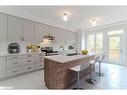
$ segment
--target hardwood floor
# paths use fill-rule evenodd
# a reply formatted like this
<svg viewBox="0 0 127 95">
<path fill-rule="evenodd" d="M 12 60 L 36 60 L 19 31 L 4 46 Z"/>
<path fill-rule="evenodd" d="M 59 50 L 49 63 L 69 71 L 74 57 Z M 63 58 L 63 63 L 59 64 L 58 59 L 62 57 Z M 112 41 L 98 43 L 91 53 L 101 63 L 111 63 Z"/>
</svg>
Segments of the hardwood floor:
<svg viewBox="0 0 127 95">
<path fill-rule="evenodd" d="M 103 63 L 102 66 L 102 71 L 104 72 L 105 76 L 103 77 L 99 77 L 93 74 L 94 76 L 93 78 L 97 80 L 96 84 L 92 85 L 89 84 L 85 82 L 85 79 L 82 79 L 80 82 L 80 87 L 83 87 L 85 91 L 86 90 L 89 89 L 91 90 L 96 89 L 100 90 L 98 89 L 105 89 L 103 90 L 110 89 L 127 89 L 127 68 L 119 65 L 116 65 Z M 44 74 L 43 70 L 41 70 L 39 71 L 34 72 L 23 74 L 25 75 L 22 75 L 10 78 L 6 80 L 2 81 L 0 81 L 0 90 L 2 86 L 3 87 L 7 87 L 8 85 L 9 89 L 40 89 L 44 90 L 42 89 L 47 89 L 47 87 L 45 87 L 44 81 L 44 77 L 43 73 Z M 98 71 L 98 64 L 96 64 L 96 71 Z M 74 87 L 77 84 L 73 85 L 74 86 L 70 88 L 70 89 Z M 89 77 L 88 75 L 87 78 Z"/>
</svg>

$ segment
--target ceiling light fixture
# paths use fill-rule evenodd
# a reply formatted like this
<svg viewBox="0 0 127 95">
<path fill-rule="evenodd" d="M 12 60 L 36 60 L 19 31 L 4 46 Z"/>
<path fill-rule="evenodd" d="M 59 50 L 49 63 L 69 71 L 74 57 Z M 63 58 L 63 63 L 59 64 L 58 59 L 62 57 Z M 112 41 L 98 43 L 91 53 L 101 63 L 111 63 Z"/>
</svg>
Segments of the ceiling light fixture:
<svg viewBox="0 0 127 95">
<path fill-rule="evenodd" d="M 92 26 L 94 26 L 96 25 L 96 20 L 94 19 L 92 19 L 92 24 L 91 22 Z"/>
<path fill-rule="evenodd" d="M 65 13 L 64 12 L 63 21 L 67 21 L 68 19 L 68 15 Z"/>
</svg>

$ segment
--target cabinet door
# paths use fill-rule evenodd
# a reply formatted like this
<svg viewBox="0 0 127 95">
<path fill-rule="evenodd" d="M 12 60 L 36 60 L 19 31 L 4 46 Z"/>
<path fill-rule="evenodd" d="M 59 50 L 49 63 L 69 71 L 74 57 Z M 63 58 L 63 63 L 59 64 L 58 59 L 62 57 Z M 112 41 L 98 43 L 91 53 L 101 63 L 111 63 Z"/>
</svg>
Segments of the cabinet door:
<svg viewBox="0 0 127 95">
<path fill-rule="evenodd" d="M 27 20 L 23 20 L 23 37 L 25 42 L 29 42 L 33 43 L 34 41 L 34 22 Z"/>
<path fill-rule="evenodd" d="M 21 19 L 17 17 L 12 16 L 8 16 L 8 41 L 22 41 L 22 19 Z"/>
<path fill-rule="evenodd" d="M 48 25 L 44 25 L 44 35 L 46 35 L 50 34 L 50 26 Z"/>
<path fill-rule="evenodd" d="M 5 59 L 6 61 L 5 57 L 0 57 L 0 78 L 4 78 L 6 75 L 6 64 Z"/>
<path fill-rule="evenodd" d="M 57 44 L 63 44 L 67 42 L 65 42 L 66 40 L 66 35 L 65 31 L 64 31 L 60 29 L 54 29 L 57 31 L 54 31 L 55 36 L 54 34 L 55 38 L 55 40 Z"/>
<path fill-rule="evenodd" d="M 42 24 L 36 23 L 35 26 L 35 42 L 38 43 L 42 42 L 44 34 L 44 25 Z"/>
<path fill-rule="evenodd" d="M 68 31 L 66 33 L 67 35 L 66 40 L 67 44 L 71 45 L 74 44 L 75 44 L 76 38 L 76 33 Z"/>
<path fill-rule="evenodd" d="M 3 14 L 0 14 L 0 41 L 6 41 L 7 39 L 7 16 Z"/>
</svg>

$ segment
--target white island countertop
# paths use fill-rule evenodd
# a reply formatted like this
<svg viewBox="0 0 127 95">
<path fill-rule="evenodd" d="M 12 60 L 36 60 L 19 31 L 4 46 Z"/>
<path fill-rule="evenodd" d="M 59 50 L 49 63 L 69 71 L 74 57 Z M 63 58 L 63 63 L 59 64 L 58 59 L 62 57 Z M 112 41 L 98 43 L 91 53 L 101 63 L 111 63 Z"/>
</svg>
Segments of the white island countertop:
<svg viewBox="0 0 127 95">
<path fill-rule="evenodd" d="M 60 63 L 64 63 L 75 60 L 85 58 L 92 56 L 95 56 L 95 54 L 88 54 L 86 55 L 75 55 L 71 56 L 61 55 L 47 56 L 44 57 L 47 59 L 52 60 Z"/>
</svg>

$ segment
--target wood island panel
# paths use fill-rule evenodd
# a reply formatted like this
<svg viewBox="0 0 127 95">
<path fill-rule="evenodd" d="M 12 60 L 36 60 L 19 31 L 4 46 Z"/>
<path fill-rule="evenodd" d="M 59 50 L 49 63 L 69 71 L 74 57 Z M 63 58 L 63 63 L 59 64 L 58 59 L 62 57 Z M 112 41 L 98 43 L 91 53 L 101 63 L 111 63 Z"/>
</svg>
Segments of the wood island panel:
<svg viewBox="0 0 127 95">
<path fill-rule="evenodd" d="M 69 69 L 69 68 L 73 67 L 77 65 L 84 64 L 88 64 L 89 60 L 93 59 L 96 57 L 94 56 L 90 56 L 88 57 L 84 57 L 86 58 L 79 59 L 64 63 L 55 62 L 55 61 L 48 59 L 45 58 L 44 61 L 44 78 L 45 84 L 48 89 L 66 89 L 70 87 L 70 86 L 76 82 L 77 78 L 77 73 Z M 84 77 L 90 73 L 89 67 L 85 69 L 80 72 L 80 78 Z M 94 67 L 93 65 L 93 69 L 94 71 Z"/>
</svg>

